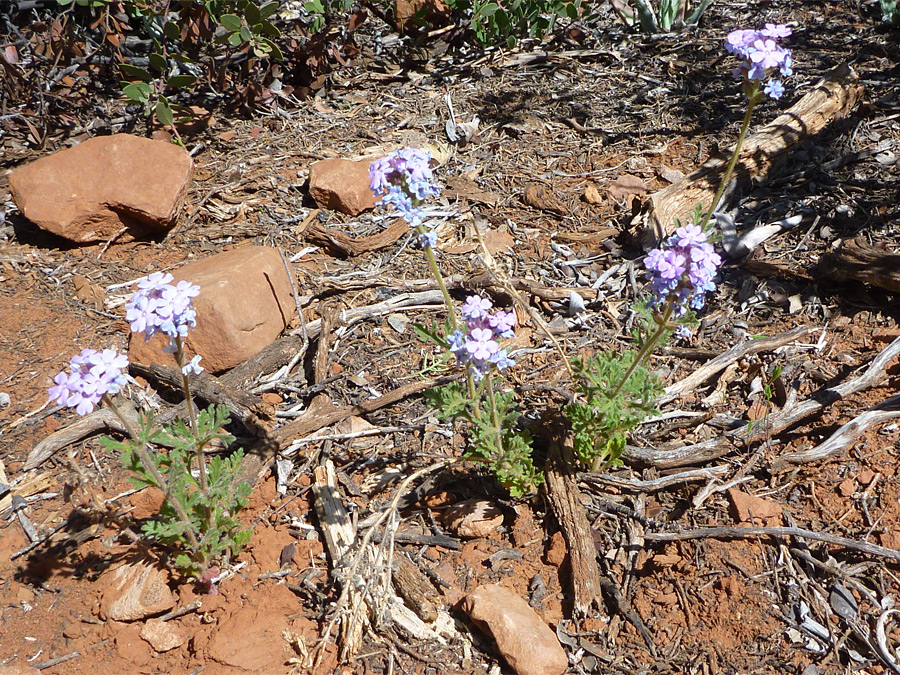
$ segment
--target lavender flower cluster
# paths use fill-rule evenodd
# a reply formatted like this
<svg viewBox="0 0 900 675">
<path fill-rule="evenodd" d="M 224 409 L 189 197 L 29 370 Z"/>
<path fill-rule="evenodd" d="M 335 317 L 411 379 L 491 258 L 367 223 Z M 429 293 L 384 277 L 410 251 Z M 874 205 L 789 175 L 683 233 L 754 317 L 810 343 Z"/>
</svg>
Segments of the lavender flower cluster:
<svg viewBox="0 0 900 675">
<path fill-rule="evenodd" d="M 652 251 L 645 258 L 645 267 L 651 274 L 652 297 L 649 303 L 650 308 L 671 303 L 674 317 L 683 316 L 689 307 L 697 310 L 702 308 L 707 294 L 715 289 L 714 277 L 722 259 L 707 240 L 707 234 L 694 224 L 688 224 L 677 229 L 673 235 L 666 240 L 663 247 Z"/>
<path fill-rule="evenodd" d="M 157 272 L 137 281 L 138 288 L 126 304 L 126 319 L 131 325 L 131 330 L 136 333 L 143 332 L 147 341 L 157 332 L 163 333 L 173 340 L 177 337 L 183 338 L 196 323 L 196 316 L 191 300 L 199 294 L 200 288 L 186 281 L 181 281 L 173 287 L 170 282 L 174 279 L 172 274 Z"/>
<path fill-rule="evenodd" d="M 476 382 L 481 381 L 492 366 L 501 371 L 516 364 L 509 358 L 507 350 L 500 348 L 499 341 L 513 337 L 516 323 L 516 316 L 514 312 L 495 309 L 490 300 L 476 295 L 468 297 L 461 309 L 465 322 L 464 327 L 455 331 L 449 336 L 450 350 L 456 357 L 459 366 L 466 368 Z"/>
<path fill-rule="evenodd" d="M 421 205 L 427 198 L 437 196 L 441 191 L 433 182 L 433 175 L 430 165 L 430 153 L 412 148 L 403 148 L 371 163 L 369 170 L 370 187 L 375 194 L 382 196 L 380 204 L 384 206 L 392 205 L 412 226 L 416 226 L 422 221 Z M 430 238 L 428 244 L 433 246 L 434 238 Z"/>
<path fill-rule="evenodd" d="M 779 46 L 777 41 L 792 34 L 791 29 L 785 25 L 768 23 L 762 30 L 744 29 L 729 32 L 726 41 L 726 50 L 740 58 L 741 62 L 734 72 L 735 76 L 746 81 L 753 80 L 761 81 L 778 73 L 782 78 L 792 75 L 792 58 L 790 50 Z M 778 99 L 785 92 L 781 79 L 771 79 L 764 88 L 765 93 L 774 99 Z"/>
<path fill-rule="evenodd" d="M 174 351 L 175 337 L 183 338 L 196 322 L 191 300 L 199 294 L 199 287 L 182 280 L 176 287 L 170 284 L 173 279 L 171 274 L 157 272 L 136 282 L 138 287 L 126 304 L 126 317 L 135 333 L 143 332 L 148 341 L 157 331 L 170 337 L 168 351 Z M 75 409 L 78 414 L 87 415 L 105 394 L 116 394 L 126 381 L 124 373 L 128 366 L 128 358 L 111 349 L 100 351 L 86 349 L 70 360 L 69 373 L 61 372 L 54 377 L 55 386 L 49 390 L 49 401 Z M 197 355 L 181 368 L 185 375 L 191 372 L 199 374 L 203 369 L 199 364 L 201 357 Z"/>
<path fill-rule="evenodd" d="M 84 349 L 80 354 L 73 357 L 69 365 L 69 373 L 61 372 L 54 377 L 55 386 L 49 390 L 49 398 L 51 402 L 74 408 L 79 415 L 85 415 L 92 411 L 104 394 L 116 394 L 127 381 L 123 372 L 128 366 L 127 357 L 118 354 L 115 350 L 107 349 L 100 352 L 90 349 Z"/>
</svg>

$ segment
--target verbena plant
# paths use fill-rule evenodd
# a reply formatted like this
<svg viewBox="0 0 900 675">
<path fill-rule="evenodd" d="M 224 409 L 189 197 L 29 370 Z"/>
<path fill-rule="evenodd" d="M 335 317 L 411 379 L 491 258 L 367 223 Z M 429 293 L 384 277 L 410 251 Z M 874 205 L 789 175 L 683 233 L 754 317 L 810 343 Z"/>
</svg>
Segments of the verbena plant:
<svg viewBox="0 0 900 675">
<path fill-rule="evenodd" d="M 645 257 L 644 264 L 650 278 L 649 299 L 636 305 L 635 349 L 620 354 L 608 352 L 571 360 L 576 393 L 564 410 L 573 430 L 575 455 L 581 463 L 595 471 L 618 462 L 629 435 L 641 421 L 656 413 L 662 382 L 646 368 L 653 351 L 675 333 L 686 337 L 695 321 L 694 313 L 704 307 L 707 295 L 715 289 L 715 278 L 721 259 L 711 243 L 707 227 L 735 167 L 748 127 L 753 108 L 765 95 L 778 100 L 785 91 L 780 78 L 791 75 L 791 53 L 777 44 L 791 33 L 789 27 L 771 23 L 761 30 L 737 30 L 727 36 L 727 50 L 740 59 L 734 74 L 741 79 L 748 99 L 747 111 L 732 156 L 723 175 L 722 182 L 709 210 L 697 205 L 688 224 L 677 222 L 675 232 Z M 442 335 L 436 330 L 420 332 L 447 349 L 465 371 L 465 380 L 430 392 L 427 397 L 441 417 L 468 422 L 471 436 L 465 456 L 487 462 L 514 497 L 525 494 L 542 481 L 532 462 L 529 437 L 515 428 L 513 392 L 500 393 L 494 380 L 513 364 L 500 341 L 512 336 L 515 314 L 496 311 L 488 299 L 470 295 L 460 311 L 465 322 L 460 322 L 437 265 L 434 250 L 438 235 L 423 224 L 422 205 L 427 198 L 437 195 L 427 153 L 405 148 L 370 165 L 371 188 L 382 197 L 381 203 L 395 208 L 417 229 L 419 241 L 449 309 L 449 317 Z"/>
<path fill-rule="evenodd" d="M 127 358 L 109 349 L 98 352 L 87 348 L 71 359 L 68 373 L 62 371 L 54 379 L 55 385 L 49 392 L 50 400 L 75 409 L 78 414 L 86 415 L 101 401 L 115 412 L 129 434 L 125 440 L 102 439 L 104 446 L 121 454 L 124 467 L 134 474 L 132 479 L 137 487 L 153 486 L 162 491 L 164 499 L 158 516 L 143 524 L 143 534 L 172 553 L 172 566 L 183 573 L 208 583 L 215 574 L 214 562 L 239 551 L 250 538 L 251 529 L 242 529 L 235 516 L 246 504 L 252 487 L 237 480 L 244 453 L 239 449 L 227 458 L 215 457 L 208 461 L 205 450 L 214 440 L 228 446 L 235 438 L 222 430 L 229 420 L 225 407 L 215 406 L 198 412 L 193 404 L 188 375 L 202 372 L 199 355 L 186 361 L 183 339 L 196 321 L 191 299 L 199 293 L 199 287 L 183 281 L 173 286 L 171 274 L 155 273 L 137 282 L 138 288 L 126 304 L 126 316 L 134 333 L 143 333 L 146 340 L 159 332 L 168 338 L 167 352 L 172 353 L 182 377 L 182 388 L 187 409 L 187 420 L 157 427 L 151 415 L 144 415 L 136 428 L 111 398 L 126 384 Z"/>
<path fill-rule="evenodd" d="M 501 390 L 502 375 L 515 364 L 500 343 L 514 337 L 516 313 L 494 308 L 490 300 L 476 295 L 469 296 L 459 310 L 462 321 L 458 318 L 455 304 L 446 287 L 435 257 L 437 233 L 425 226 L 421 209 L 424 201 L 439 194 L 429 163 L 430 154 L 406 147 L 375 162 L 370 167 L 371 189 L 380 197 L 382 207 L 391 207 L 403 216 L 417 231 L 417 243 L 423 250 L 445 300 L 448 311 L 448 319 L 442 331 L 419 328 L 419 334 L 439 344 L 464 372 L 463 380 L 431 391 L 426 396 L 441 418 L 468 422 L 469 441 L 464 454 L 468 459 L 487 463 L 510 494 L 517 497 L 530 493 L 542 480 L 542 475 L 534 468 L 531 456 L 531 438 L 528 431 L 516 429 L 515 393 Z"/>
</svg>

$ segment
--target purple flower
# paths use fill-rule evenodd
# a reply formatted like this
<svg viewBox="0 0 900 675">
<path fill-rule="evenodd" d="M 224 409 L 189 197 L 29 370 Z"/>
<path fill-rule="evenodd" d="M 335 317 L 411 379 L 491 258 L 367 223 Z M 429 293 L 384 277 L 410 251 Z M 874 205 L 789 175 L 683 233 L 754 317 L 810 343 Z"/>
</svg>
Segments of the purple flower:
<svg viewBox="0 0 900 675">
<path fill-rule="evenodd" d="M 487 323 L 495 332 L 501 338 L 510 338 L 514 336 L 513 329 L 517 322 L 517 318 L 514 312 L 498 311 L 487 317 Z"/>
<path fill-rule="evenodd" d="M 430 197 L 436 197 L 440 192 L 439 188 L 432 183 L 433 175 L 430 166 L 430 153 L 412 148 L 403 148 L 370 163 L 369 173 L 371 190 L 382 197 L 380 204 L 386 207 L 392 205 L 412 225 L 418 224 L 422 218 L 420 210 L 423 202 Z"/>
<path fill-rule="evenodd" d="M 198 375 L 203 372 L 204 368 L 198 364 L 202 357 L 199 355 L 195 355 L 189 362 L 182 367 L 182 374 L 187 375 L 193 373 Z"/>
<path fill-rule="evenodd" d="M 777 39 L 787 37 L 791 35 L 792 31 L 788 26 L 781 24 L 766 23 L 765 28 L 760 31 L 761 34 L 765 36 Z"/>
<path fill-rule="evenodd" d="M 476 328 L 470 331 L 469 337 L 466 343 L 466 349 L 473 359 L 477 361 L 486 361 L 499 350 L 499 345 L 494 338 L 493 332 L 488 329 Z"/>
<path fill-rule="evenodd" d="M 474 320 L 485 319 L 488 315 L 492 308 L 492 302 L 488 299 L 475 295 L 468 297 L 461 309 L 462 315 L 469 320 Z"/>
<path fill-rule="evenodd" d="M 688 308 L 701 309 L 705 301 L 705 295 L 715 289 L 714 277 L 722 259 L 707 240 L 707 236 L 697 225 L 689 224 L 679 228 L 664 244 L 662 248 L 651 251 L 645 258 L 645 267 L 651 274 L 651 298 L 647 305 L 654 307 L 671 304 L 675 318 L 682 316 Z"/>
<path fill-rule="evenodd" d="M 456 357 L 458 366 L 466 368 L 476 382 L 480 382 L 492 366 L 501 372 L 515 363 L 509 358 L 506 349 L 500 349 L 499 340 L 514 337 L 514 329 L 517 320 L 515 313 L 511 311 L 495 310 L 490 300 L 476 295 L 468 297 L 461 310 L 465 320 L 463 327 L 454 331 L 448 338 L 449 350 Z"/>
<path fill-rule="evenodd" d="M 143 332 L 147 341 L 157 332 L 165 333 L 172 341 L 177 337 L 185 337 L 192 326 L 196 325 L 196 315 L 192 305 L 192 299 L 200 293 L 200 287 L 181 280 L 176 286 L 170 285 L 173 278 L 171 274 L 154 273 L 137 282 L 138 290 L 134 292 L 126 304 L 126 319 L 130 323 L 132 332 Z"/>
<path fill-rule="evenodd" d="M 420 247 L 425 248 L 425 247 L 434 248 L 437 242 L 437 234 L 435 230 L 431 230 L 419 234 L 418 240 Z"/>
<path fill-rule="evenodd" d="M 739 67 L 734 71 L 735 76 L 744 80 L 749 87 L 753 83 L 751 91 L 758 91 L 759 84 L 778 71 L 782 77 L 788 77 L 792 72 L 792 58 L 791 51 L 778 45 L 778 40 L 790 36 L 792 32 L 786 25 L 769 23 L 761 30 L 742 29 L 730 32 L 726 39 L 726 50 L 740 59 Z M 764 88 L 765 93 L 774 99 L 780 98 L 784 91 L 781 81 L 770 81 Z"/>
<path fill-rule="evenodd" d="M 678 228 L 675 232 L 676 239 L 678 247 L 687 247 L 702 244 L 707 241 L 707 237 L 700 227 L 694 224 L 690 223 L 689 224 Z"/>
<path fill-rule="evenodd" d="M 55 386 L 49 390 L 49 401 L 74 408 L 79 415 L 88 414 L 105 394 L 116 394 L 126 382 L 123 372 L 128 366 L 127 358 L 110 349 L 99 351 L 87 349 L 70 359 L 69 374 L 61 372 L 54 377 Z"/>
<path fill-rule="evenodd" d="M 757 39 L 753 45 L 754 49 L 749 55 L 750 60 L 755 64 L 759 64 L 762 69 L 769 70 L 779 68 L 787 55 L 787 52 L 778 47 L 775 41 L 771 39 Z"/>
<path fill-rule="evenodd" d="M 741 29 L 730 32 L 726 39 L 726 50 L 730 53 L 744 56 L 747 50 L 758 37 L 759 33 L 751 29 Z"/>
<path fill-rule="evenodd" d="M 490 357 L 489 361 L 501 372 L 505 370 L 509 367 L 514 366 L 515 362 L 508 357 L 507 349 L 501 349 Z"/>
<path fill-rule="evenodd" d="M 780 98 L 783 94 L 784 90 L 782 83 L 778 80 L 772 80 L 766 84 L 764 91 L 767 95 L 776 100 Z"/>
</svg>

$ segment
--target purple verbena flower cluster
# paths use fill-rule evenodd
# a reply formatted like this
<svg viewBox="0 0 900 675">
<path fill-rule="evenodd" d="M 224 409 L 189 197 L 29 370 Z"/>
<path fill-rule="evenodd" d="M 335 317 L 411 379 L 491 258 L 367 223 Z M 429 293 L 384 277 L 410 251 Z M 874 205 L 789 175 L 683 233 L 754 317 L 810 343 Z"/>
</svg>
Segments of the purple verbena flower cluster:
<svg viewBox="0 0 900 675">
<path fill-rule="evenodd" d="M 792 75 L 792 58 L 790 50 L 779 46 L 777 41 L 792 34 L 791 29 L 785 25 L 768 23 L 762 30 L 744 29 L 732 31 L 726 38 L 726 50 L 742 59 L 734 72 L 735 76 L 746 81 L 761 81 L 773 76 L 777 72 L 782 78 Z M 780 98 L 784 91 L 783 85 L 780 79 L 775 78 L 768 81 L 764 89 L 765 93 L 774 99 Z"/>
<path fill-rule="evenodd" d="M 663 247 L 652 251 L 645 258 L 645 267 L 651 274 L 652 297 L 648 305 L 652 308 L 671 302 L 674 317 L 681 317 L 689 308 L 702 309 L 706 294 L 715 289 L 714 277 L 722 259 L 707 240 L 707 234 L 694 224 L 688 224 L 677 229 L 673 235 L 666 240 Z"/>
<path fill-rule="evenodd" d="M 181 281 L 176 285 L 172 285 L 173 275 L 166 273 L 156 272 L 138 281 L 138 287 L 126 304 L 126 318 L 135 333 L 143 332 L 147 341 L 156 333 L 162 333 L 170 337 L 170 347 L 176 337 L 185 337 L 192 326 L 196 325 L 196 316 L 191 300 L 199 294 L 201 288 L 186 281 Z"/>
<path fill-rule="evenodd" d="M 501 349 L 498 341 L 513 337 L 516 323 L 516 316 L 514 312 L 495 309 L 490 300 L 476 295 L 468 297 L 461 309 L 465 322 L 464 327 L 457 330 L 449 336 L 450 350 L 456 357 L 459 365 L 466 368 L 476 382 L 482 380 L 492 366 L 501 371 L 516 364 L 509 357 L 506 349 Z"/>
<path fill-rule="evenodd" d="M 69 373 L 61 372 L 54 378 L 55 386 L 49 390 L 49 398 L 51 402 L 74 408 L 79 415 L 87 415 L 105 394 L 116 394 L 125 383 L 126 379 L 123 372 L 128 366 L 128 358 L 109 348 L 100 352 L 90 349 L 86 349 L 71 359 L 69 366 Z"/>
<path fill-rule="evenodd" d="M 433 175 L 430 165 L 430 153 L 412 148 L 403 148 L 371 163 L 369 170 L 370 187 L 375 194 L 382 196 L 380 204 L 384 206 L 392 205 L 412 225 L 418 225 L 422 219 L 421 206 L 426 198 L 435 197 L 440 193 L 440 189 L 432 183 Z"/>
</svg>

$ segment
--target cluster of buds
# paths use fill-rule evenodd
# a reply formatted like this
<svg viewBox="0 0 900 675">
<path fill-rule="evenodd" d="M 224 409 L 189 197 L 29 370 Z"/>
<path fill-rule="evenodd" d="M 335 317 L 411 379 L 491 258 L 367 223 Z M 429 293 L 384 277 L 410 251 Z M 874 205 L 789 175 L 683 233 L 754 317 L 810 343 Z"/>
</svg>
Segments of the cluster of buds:
<svg viewBox="0 0 900 675">
<path fill-rule="evenodd" d="M 136 282 L 138 287 L 126 304 L 126 317 L 133 333 L 143 333 L 147 341 L 158 332 L 170 337 L 167 351 L 176 352 L 176 340 L 181 340 L 196 323 L 192 300 L 200 291 L 199 287 L 183 281 L 174 286 L 169 283 L 174 279 L 171 274 L 155 273 Z M 128 366 L 128 358 L 111 349 L 100 351 L 86 349 L 70 360 L 69 373 L 61 372 L 54 377 L 55 386 L 49 390 L 49 401 L 73 408 L 82 416 L 90 413 L 103 396 L 116 394 L 126 382 L 124 372 Z M 201 357 L 197 355 L 181 368 L 185 375 L 191 372 L 199 374 L 203 369 L 199 364 Z"/>
<path fill-rule="evenodd" d="M 696 225 L 690 224 L 678 228 L 664 243 L 663 247 L 652 251 L 646 256 L 644 264 L 651 275 L 652 296 L 648 306 L 655 308 L 667 304 L 671 304 L 673 317 L 683 316 L 689 307 L 698 310 L 702 308 L 707 294 L 715 289 L 714 277 L 722 259 L 707 240 L 707 234 Z"/>
<path fill-rule="evenodd" d="M 474 295 L 468 297 L 460 310 L 465 320 L 464 327 L 456 330 L 449 336 L 450 350 L 456 357 L 459 366 L 466 368 L 476 382 L 481 381 L 492 366 L 501 371 L 515 364 L 508 356 L 507 350 L 500 348 L 499 340 L 513 338 L 516 317 L 514 312 L 495 309 L 489 299 Z"/>
<path fill-rule="evenodd" d="M 758 83 L 771 77 L 764 89 L 765 93 L 774 99 L 780 98 L 784 91 L 782 81 L 776 76 L 787 77 L 792 74 L 792 58 L 791 51 L 778 45 L 778 40 L 790 36 L 792 32 L 790 28 L 781 24 L 767 23 L 763 30 L 743 29 L 730 32 L 726 40 L 726 48 L 728 52 L 737 56 L 741 61 L 734 74 L 748 85 L 758 86 Z"/>
<path fill-rule="evenodd" d="M 370 188 L 376 195 L 381 196 L 380 204 L 385 207 L 392 206 L 413 226 L 418 226 L 422 220 L 421 207 L 425 200 L 440 194 L 440 190 L 433 182 L 433 175 L 430 165 L 430 153 L 412 148 L 402 148 L 372 163 L 369 168 Z M 420 235 L 420 245 L 434 246 L 436 242 L 435 232 L 427 232 Z"/>
</svg>

